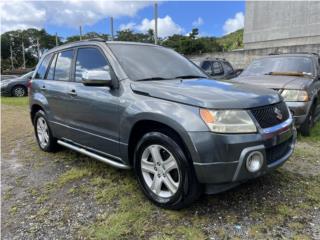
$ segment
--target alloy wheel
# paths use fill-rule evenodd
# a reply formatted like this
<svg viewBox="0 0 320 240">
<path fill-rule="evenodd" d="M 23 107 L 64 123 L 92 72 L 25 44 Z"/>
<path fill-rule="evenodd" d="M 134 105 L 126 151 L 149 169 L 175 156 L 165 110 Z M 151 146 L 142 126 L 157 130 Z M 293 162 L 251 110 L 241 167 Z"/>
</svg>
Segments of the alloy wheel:
<svg viewBox="0 0 320 240">
<path fill-rule="evenodd" d="M 177 191 L 180 185 L 181 178 L 178 164 L 172 153 L 162 146 L 160 145 L 149 145 L 144 151 L 141 158 L 141 169 L 144 181 L 150 190 L 159 197 L 166 198 L 172 197 Z"/>
<path fill-rule="evenodd" d="M 40 144 L 41 147 L 44 148 L 49 144 L 49 130 L 46 121 L 43 117 L 39 117 L 37 120 L 37 132 L 38 140 Z"/>
<path fill-rule="evenodd" d="M 14 96 L 19 97 L 21 97 L 25 96 L 25 89 L 21 87 L 18 87 L 14 89 Z"/>
</svg>

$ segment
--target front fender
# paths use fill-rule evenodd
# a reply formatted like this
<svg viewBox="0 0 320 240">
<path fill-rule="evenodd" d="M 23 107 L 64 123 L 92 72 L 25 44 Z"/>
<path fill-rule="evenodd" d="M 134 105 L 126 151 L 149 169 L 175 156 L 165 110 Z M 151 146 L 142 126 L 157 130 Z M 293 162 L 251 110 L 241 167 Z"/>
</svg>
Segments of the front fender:
<svg viewBox="0 0 320 240">
<path fill-rule="evenodd" d="M 173 129 L 177 132 L 184 142 L 190 153 L 193 161 L 197 161 L 196 156 L 197 156 L 195 147 L 194 146 L 189 135 L 189 132 L 200 131 L 208 131 L 208 128 L 205 124 L 200 117 L 198 107 L 190 106 L 158 99 L 152 99 L 151 101 L 149 97 L 144 97 L 148 100 L 142 101 L 138 101 L 132 104 L 125 109 L 121 117 L 120 124 L 120 143 L 127 145 L 129 142 L 131 132 L 136 123 L 147 120 L 158 122 L 167 126 Z"/>
</svg>

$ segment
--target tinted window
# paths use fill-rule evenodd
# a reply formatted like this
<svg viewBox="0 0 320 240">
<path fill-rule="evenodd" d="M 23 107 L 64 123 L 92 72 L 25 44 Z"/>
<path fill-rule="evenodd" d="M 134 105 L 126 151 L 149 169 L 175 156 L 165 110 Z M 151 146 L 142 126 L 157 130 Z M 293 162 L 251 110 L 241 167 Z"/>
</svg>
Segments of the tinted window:
<svg viewBox="0 0 320 240">
<path fill-rule="evenodd" d="M 83 78 L 90 79 L 101 80 L 105 80 L 110 79 L 110 70 L 109 65 L 106 59 L 102 53 L 96 48 L 79 48 L 78 51 L 77 55 L 76 64 L 75 77 L 77 82 L 81 82 Z"/>
<path fill-rule="evenodd" d="M 211 70 L 211 62 L 209 61 L 204 61 L 202 64 L 201 68 L 205 70 Z"/>
<path fill-rule="evenodd" d="M 216 61 L 214 61 L 213 64 L 213 74 L 216 75 L 222 75 L 224 71 L 223 70 L 221 63 L 220 63 Z"/>
<path fill-rule="evenodd" d="M 225 62 L 223 62 L 224 69 L 226 73 L 232 73 L 233 71 L 233 69 L 229 63 Z"/>
<path fill-rule="evenodd" d="M 69 80 L 73 55 L 73 50 L 70 50 L 66 51 L 60 52 L 57 58 L 55 70 L 54 75 L 54 80 L 67 81 Z"/>
<path fill-rule="evenodd" d="M 181 76 L 191 75 L 194 76 L 207 77 L 202 71 L 187 59 L 173 50 L 167 48 L 150 45 L 124 44 L 111 43 L 107 46 L 109 46 L 117 58 L 125 72 L 126 72 L 130 79 L 135 80 L 139 80 L 149 78 L 157 78 L 172 79 Z"/>
<path fill-rule="evenodd" d="M 52 54 L 50 54 L 46 56 L 45 57 L 41 63 L 35 76 L 36 79 L 44 79 L 48 66 L 49 65 Z"/>
<path fill-rule="evenodd" d="M 46 79 L 53 80 L 54 78 L 54 72 L 57 56 L 57 54 L 55 54 L 49 68 L 48 73 Z"/>
</svg>

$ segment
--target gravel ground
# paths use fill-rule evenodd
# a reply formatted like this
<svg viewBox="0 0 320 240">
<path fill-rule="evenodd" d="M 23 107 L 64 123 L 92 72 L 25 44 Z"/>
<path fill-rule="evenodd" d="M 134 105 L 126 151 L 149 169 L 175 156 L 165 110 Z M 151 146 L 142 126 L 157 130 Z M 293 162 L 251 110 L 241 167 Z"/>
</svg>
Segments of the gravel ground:
<svg viewBox="0 0 320 240">
<path fill-rule="evenodd" d="M 299 138 L 295 154 L 283 167 L 268 175 L 248 182 L 228 192 L 212 196 L 204 196 L 189 208 L 181 211 L 169 211 L 157 208 L 148 202 L 139 189 L 131 171 L 120 171 L 68 150 L 62 149 L 54 154 L 41 152 L 36 143 L 26 106 L 2 105 L 1 112 L 1 141 L 1 221 L 2 239 L 320 239 L 320 138 L 316 134 L 310 138 Z M 316 133 L 320 133 L 318 124 Z"/>
</svg>

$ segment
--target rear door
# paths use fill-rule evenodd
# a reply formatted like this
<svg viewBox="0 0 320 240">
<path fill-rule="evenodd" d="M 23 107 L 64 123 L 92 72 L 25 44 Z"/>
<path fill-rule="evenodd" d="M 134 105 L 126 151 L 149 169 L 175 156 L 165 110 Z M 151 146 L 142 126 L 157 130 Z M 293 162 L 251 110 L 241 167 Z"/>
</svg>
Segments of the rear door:
<svg viewBox="0 0 320 240">
<path fill-rule="evenodd" d="M 75 68 L 70 90 L 73 92 L 70 103 L 70 113 L 72 116 L 72 120 L 70 123 L 72 135 L 71 140 L 85 146 L 104 153 L 109 156 L 116 158 L 119 156 L 119 99 L 119 90 L 104 86 L 85 86 L 82 82 L 83 76 L 90 76 L 104 80 L 113 75 L 111 67 L 104 52 L 98 46 L 85 46 L 77 49 L 74 67 Z"/>
<path fill-rule="evenodd" d="M 71 97 L 69 94 L 71 74 L 72 72 L 72 65 L 74 53 L 74 49 L 69 49 L 59 52 L 55 53 L 53 57 L 49 68 L 46 75 L 45 80 L 41 86 L 41 89 L 48 102 L 50 119 L 49 119 L 51 127 L 52 127 L 55 133 L 56 137 L 63 138 L 70 138 L 69 132 L 70 133 L 68 126 L 71 120 L 70 109 L 70 101 Z"/>
</svg>

